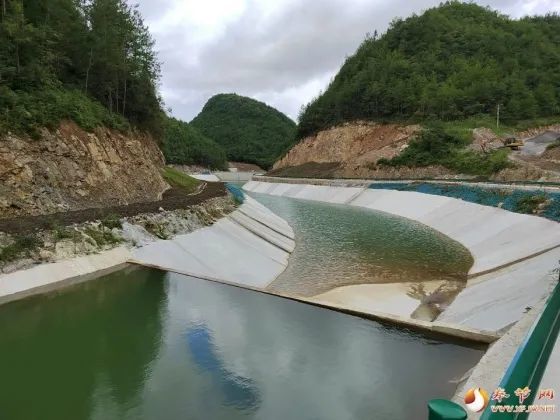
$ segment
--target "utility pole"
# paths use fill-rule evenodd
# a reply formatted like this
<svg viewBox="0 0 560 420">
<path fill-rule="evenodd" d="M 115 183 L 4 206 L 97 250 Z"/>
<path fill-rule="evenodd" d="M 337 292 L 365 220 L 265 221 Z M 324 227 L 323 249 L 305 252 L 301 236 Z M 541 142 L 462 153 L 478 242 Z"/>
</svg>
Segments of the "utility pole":
<svg viewBox="0 0 560 420">
<path fill-rule="evenodd" d="M 499 129 L 500 123 L 500 104 L 498 104 L 497 107 L 497 129 Z"/>
</svg>

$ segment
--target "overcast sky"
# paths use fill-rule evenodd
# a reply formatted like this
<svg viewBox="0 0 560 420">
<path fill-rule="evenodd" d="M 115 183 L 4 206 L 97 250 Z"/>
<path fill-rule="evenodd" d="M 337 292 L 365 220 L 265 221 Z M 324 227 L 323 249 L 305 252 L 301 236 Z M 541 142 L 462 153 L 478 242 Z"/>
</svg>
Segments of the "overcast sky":
<svg viewBox="0 0 560 420">
<path fill-rule="evenodd" d="M 295 120 L 301 106 L 316 96 L 336 73 L 347 56 L 353 54 L 367 32 L 384 32 L 394 17 L 405 17 L 439 4 L 438 0 L 185 0 L 139 0 L 140 9 L 156 41 L 156 46 L 162 65 L 161 92 L 167 107 L 171 108 L 174 116 L 189 121 L 197 115 L 206 101 L 215 94 L 233 92 L 263 101 L 285 113 Z M 560 0 L 487 0 L 476 3 L 490 6 L 514 17 L 555 11 L 560 12 Z"/>
</svg>

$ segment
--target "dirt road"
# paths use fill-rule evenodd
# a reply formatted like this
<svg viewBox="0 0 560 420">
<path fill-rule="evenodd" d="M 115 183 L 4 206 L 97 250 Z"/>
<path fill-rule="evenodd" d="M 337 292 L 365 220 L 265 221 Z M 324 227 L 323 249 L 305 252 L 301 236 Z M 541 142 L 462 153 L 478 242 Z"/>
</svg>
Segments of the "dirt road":
<svg viewBox="0 0 560 420">
<path fill-rule="evenodd" d="M 99 220 L 111 215 L 117 215 L 121 217 L 131 217 L 139 214 L 158 212 L 160 208 L 167 210 L 183 209 L 203 202 L 209 199 L 226 195 L 225 183 L 206 183 L 201 192 L 191 195 L 186 194 L 182 189 L 174 187 L 164 193 L 162 200 L 153 202 L 137 203 L 121 206 L 113 206 L 101 208 L 95 208 L 44 215 L 0 219 L 0 232 L 12 234 L 25 234 L 40 230 L 51 229 L 57 226 L 65 226 L 88 221 Z"/>
</svg>

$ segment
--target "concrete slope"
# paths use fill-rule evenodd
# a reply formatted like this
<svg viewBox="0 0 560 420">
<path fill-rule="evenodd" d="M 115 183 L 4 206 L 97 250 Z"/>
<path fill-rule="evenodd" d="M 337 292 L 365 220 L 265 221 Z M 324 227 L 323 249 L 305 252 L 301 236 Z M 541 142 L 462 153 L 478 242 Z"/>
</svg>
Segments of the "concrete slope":
<svg viewBox="0 0 560 420">
<path fill-rule="evenodd" d="M 400 216 L 422 223 L 446 235 L 466 247 L 475 259 L 468 275 L 477 275 L 497 269 L 549 250 L 560 245 L 560 224 L 534 216 L 513 213 L 502 209 L 475 204 L 452 198 L 405 191 L 375 190 L 362 187 L 346 187 L 298 184 L 268 183 L 253 180 L 244 186 L 247 191 L 318 201 L 359 206 Z"/>
<path fill-rule="evenodd" d="M 88 280 L 90 275 L 96 277 L 100 276 L 107 270 L 111 270 L 124 265 L 131 257 L 130 251 L 125 247 L 119 247 L 99 254 L 78 257 L 53 263 L 39 265 L 29 269 L 8 274 L 0 275 L 0 304 L 23 298 L 28 296 L 53 290 L 76 282 Z"/>
<path fill-rule="evenodd" d="M 100 276 L 106 271 L 121 267 L 130 262 L 159 267 L 167 270 L 183 272 L 199 277 L 247 286 L 264 288 L 286 268 L 289 256 L 295 247 L 294 233 L 288 223 L 251 198 L 246 196 L 245 202 L 234 212 L 209 227 L 197 230 L 189 234 L 177 236 L 171 240 L 159 240 L 138 248 L 129 249 L 123 246 L 94 255 L 89 255 L 37 266 L 32 268 L 0 276 L 0 304 L 58 288 L 77 282 Z"/>
<path fill-rule="evenodd" d="M 557 283 L 558 274 L 553 272 L 560 259 L 560 247 L 551 251 L 491 273 L 480 276 L 468 281 L 467 286 L 456 298 L 446 310 L 439 316 L 438 321 L 463 325 L 483 330 L 494 331 L 502 330 L 519 320 L 527 310 L 549 295 L 553 285 Z"/>
<path fill-rule="evenodd" d="M 209 182 L 220 182 L 220 178 L 213 174 L 190 174 L 191 177 L 196 179 L 199 180 Z"/>
<path fill-rule="evenodd" d="M 295 246 L 293 230 L 285 221 L 248 196 L 245 202 L 234 212 L 213 225 L 185 235 L 180 235 L 168 241 L 159 241 L 133 250 L 133 261 L 173 271 L 188 273 L 193 276 L 218 280 L 253 287 L 265 287 L 279 275 L 287 266 L 289 257 Z"/>
</svg>

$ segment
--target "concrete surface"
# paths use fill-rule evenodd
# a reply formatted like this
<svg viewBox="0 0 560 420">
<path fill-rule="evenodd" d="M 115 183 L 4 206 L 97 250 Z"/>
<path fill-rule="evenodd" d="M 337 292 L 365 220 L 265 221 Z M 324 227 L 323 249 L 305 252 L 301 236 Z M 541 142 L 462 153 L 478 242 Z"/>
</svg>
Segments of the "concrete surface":
<svg viewBox="0 0 560 420">
<path fill-rule="evenodd" d="M 458 386 L 453 400 L 464 407 L 464 398 L 468 389 L 472 388 L 481 387 L 491 393 L 498 387 L 519 347 L 522 343 L 543 310 L 545 305 L 546 298 L 536 304 L 534 308 L 522 317 L 520 321 L 516 324 L 502 337 L 490 346 L 486 353 L 472 371 L 467 373 L 467 378 L 460 382 Z M 469 413 L 469 419 L 479 419 L 481 414 Z M 543 418 L 555 418 L 553 417 L 543 416 Z"/>
<path fill-rule="evenodd" d="M 415 283 L 391 283 L 387 284 L 369 284 L 345 286 L 336 288 L 324 293 L 315 296 L 308 299 L 324 304 L 346 305 L 365 313 L 370 313 L 381 312 L 393 314 L 404 317 L 410 317 L 412 313 L 416 310 L 421 303 L 419 299 L 409 296 L 408 292 Z M 444 282 L 440 281 L 422 282 L 426 292 L 430 293 L 437 289 Z"/>
<path fill-rule="evenodd" d="M 227 172 L 213 172 L 221 181 L 226 182 L 246 182 L 251 180 L 255 174 L 254 172 L 244 172 L 240 171 L 234 172 Z"/>
<path fill-rule="evenodd" d="M 524 146 L 520 150 L 520 154 L 526 156 L 538 156 L 543 154 L 546 150 L 547 146 L 556 142 L 560 137 L 560 133 L 553 131 L 548 131 L 542 134 L 524 141 Z"/>
<path fill-rule="evenodd" d="M 211 182 L 220 182 L 220 178 L 213 174 L 189 174 L 191 177 L 202 181 Z"/>
<path fill-rule="evenodd" d="M 474 263 L 469 272 L 472 277 L 465 288 L 436 320 L 440 322 L 500 335 L 523 316 L 527 308 L 533 306 L 549 293 L 549 287 L 556 277 L 550 272 L 559 265 L 560 248 L 549 249 L 560 244 L 560 224 L 533 216 L 518 214 L 497 208 L 479 205 L 447 197 L 430 195 L 414 192 L 368 189 L 362 186 L 346 187 L 327 185 L 310 185 L 291 183 L 271 183 L 252 181 L 243 186 L 247 191 L 363 207 L 396 215 L 417 221 L 439 231 L 465 246 L 473 255 Z M 343 307 L 366 313 L 382 312 L 397 317 L 410 317 L 420 303 L 407 295 L 407 288 L 397 285 L 364 285 L 339 288 L 312 298 L 323 304 Z"/>
<path fill-rule="evenodd" d="M 217 279 L 230 283 L 254 287 L 265 287 L 287 268 L 289 256 L 295 247 L 293 230 L 286 222 L 248 196 L 239 209 L 211 226 L 198 230 L 186 235 L 180 235 L 168 241 L 159 241 L 133 250 L 133 262 L 159 267 L 171 271 L 185 272 L 196 277 Z"/>
<path fill-rule="evenodd" d="M 98 276 L 107 270 L 121 266 L 131 258 L 131 252 L 126 247 L 119 247 L 114 249 L 93 255 L 84 256 L 42 265 L 8 274 L 0 275 L 0 304 L 19 299 L 38 293 L 42 293 L 80 281 L 89 279 L 88 275 Z"/>
<path fill-rule="evenodd" d="M 490 207 L 467 202 L 453 198 L 405 191 L 375 190 L 364 187 L 343 187 L 323 185 L 268 183 L 257 181 L 250 181 L 242 187 L 247 191 L 330 203 L 347 204 L 385 212 L 417 221 L 437 230 L 466 247 L 473 255 L 474 263 L 469 272 L 470 276 L 485 273 L 548 250 L 560 245 L 560 224 L 539 217 L 514 213 L 498 208 Z"/>
<path fill-rule="evenodd" d="M 533 307 L 540 301 L 548 296 L 552 286 L 556 283 L 558 275 L 552 271 L 557 267 L 560 259 L 560 247 L 541 255 L 488 274 L 469 280 L 466 287 L 440 316 L 438 320 L 445 322 L 455 323 L 481 329 L 498 331 L 503 329 L 522 318 L 528 307 Z"/>
<path fill-rule="evenodd" d="M 556 341 L 555 346 L 551 354 L 545 371 L 540 385 L 540 389 L 553 389 L 557 392 L 560 392 L 560 334 Z M 560 418 L 560 406 L 557 406 L 558 414 Z"/>
<path fill-rule="evenodd" d="M 67 285 L 77 279 L 80 281 L 101 275 L 103 271 L 131 262 L 159 267 L 167 270 L 185 272 L 196 277 L 209 278 L 244 286 L 265 287 L 279 275 L 287 266 L 289 256 L 295 246 L 293 229 L 285 221 L 248 196 L 244 203 L 233 213 L 221 219 L 213 225 L 185 235 L 180 235 L 170 240 L 158 240 L 130 250 L 125 247 L 120 247 L 97 254 L 37 266 L 30 269 L 0 276 L 0 304 Z"/>
</svg>

